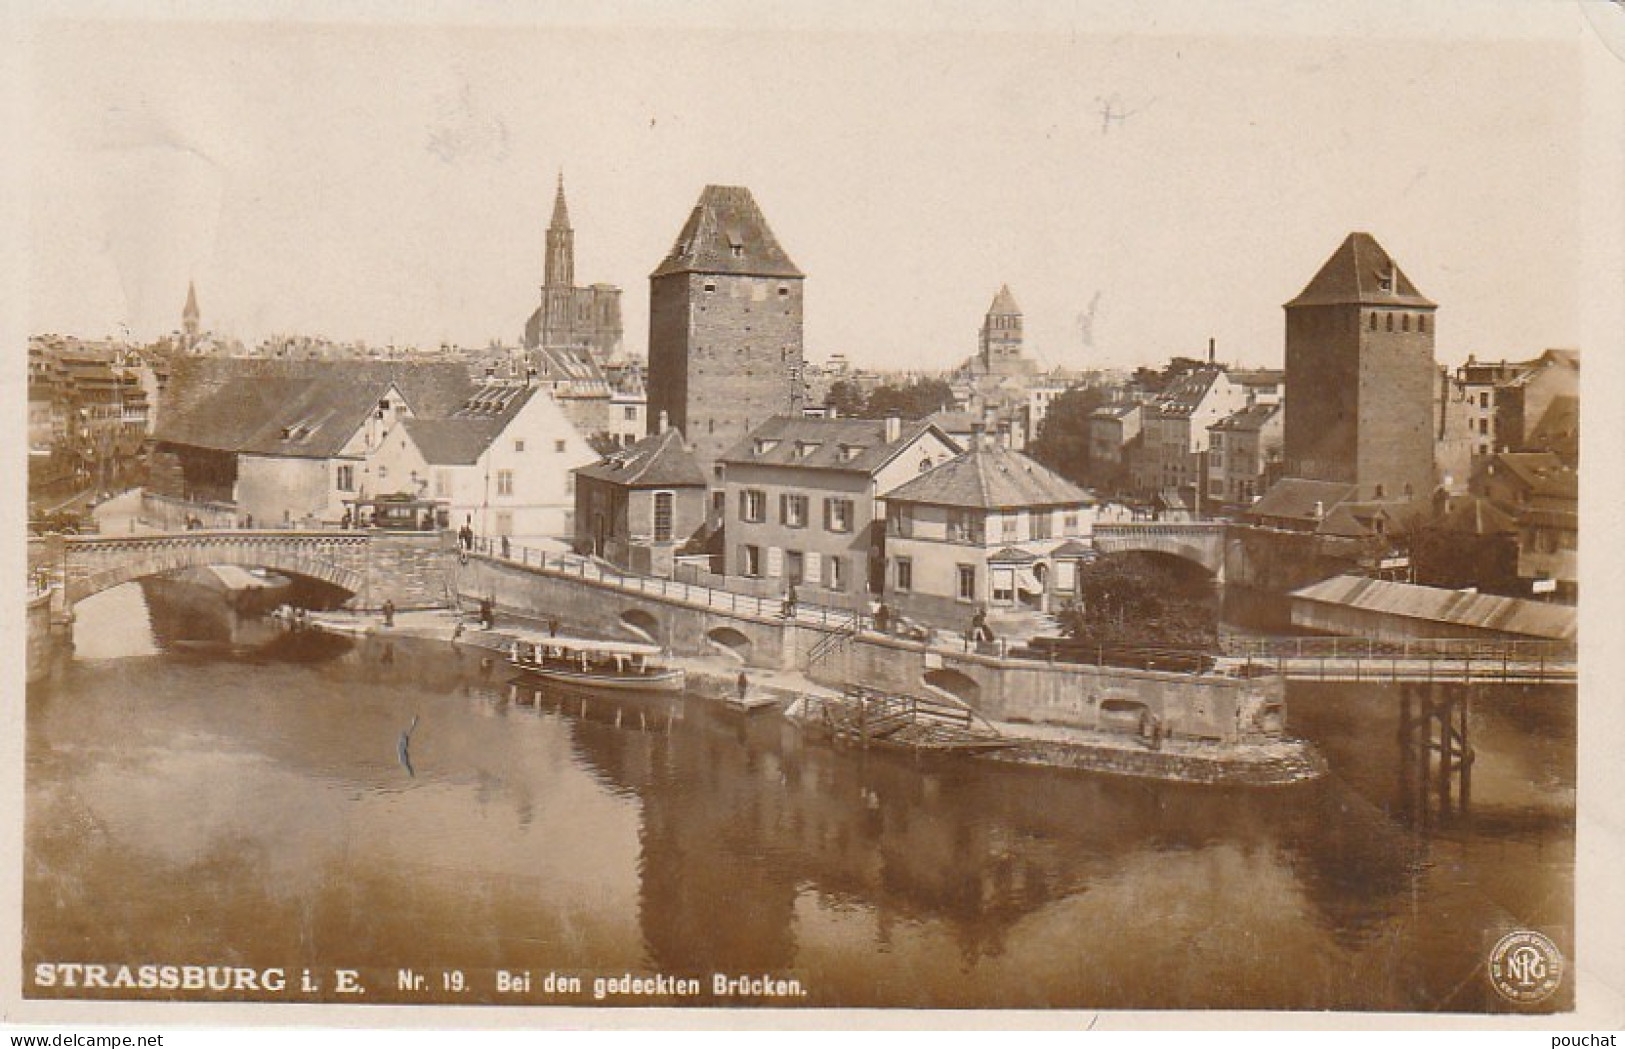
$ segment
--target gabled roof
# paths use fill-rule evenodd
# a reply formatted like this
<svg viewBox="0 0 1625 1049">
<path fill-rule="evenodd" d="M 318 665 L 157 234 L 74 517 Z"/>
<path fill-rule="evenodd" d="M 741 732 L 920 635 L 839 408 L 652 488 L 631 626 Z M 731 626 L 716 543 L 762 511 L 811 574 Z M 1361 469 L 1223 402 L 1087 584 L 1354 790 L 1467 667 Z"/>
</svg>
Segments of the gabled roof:
<svg viewBox="0 0 1625 1049">
<path fill-rule="evenodd" d="M 991 316 L 995 315 L 1004 316 L 1020 316 L 1022 311 L 1016 302 L 1007 284 L 1002 284 L 987 312 Z"/>
<path fill-rule="evenodd" d="M 1281 385 L 1285 380 L 1285 371 L 1281 369 L 1233 369 L 1228 371 L 1228 376 L 1232 382 L 1247 387 Z"/>
<path fill-rule="evenodd" d="M 1278 403 L 1271 404 L 1258 404 L 1238 411 L 1210 425 L 1207 429 L 1231 432 L 1246 432 L 1259 431 L 1282 411 L 1282 406 Z"/>
<path fill-rule="evenodd" d="M 391 388 L 399 392 L 415 416 L 447 415 L 468 398 L 474 386 L 464 366 L 450 363 L 278 360 L 226 358 L 189 358 L 177 361 L 162 400 L 156 441 L 236 453 L 301 457 L 328 457 L 338 452 Z"/>
<path fill-rule="evenodd" d="M 783 466 L 868 474 L 874 474 L 926 432 L 933 432 L 953 449 L 959 446 L 930 420 L 902 421 L 898 438 L 888 443 L 885 437 L 886 420 L 848 418 L 831 420 L 788 416 L 771 417 L 716 460 L 725 464 Z"/>
<path fill-rule="evenodd" d="M 798 278 L 803 276 L 779 244 L 748 189 L 744 187 L 707 185 L 668 255 L 652 273 L 651 278 L 680 273 L 706 273 Z"/>
<path fill-rule="evenodd" d="M 1037 555 L 1013 546 L 1006 546 L 989 555 L 987 559 L 989 563 L 1004 564 L 1028 564 L 1038 561 Z"/>
<path fill-rule="evenodd" d="M 612 453 L 596 463 L 577 468 L 574 472 L 581 476 L 601 480 L 628 487 L 706 487 L 708 479 L 691 451 L 685 446 L 681 433 L 674 428 L 669 428 L 663 432 L 649 436 L 624 449 Z"/>
<path fill-rule="evenodd" d="M 1576 608 L 1528 600 L 1399 583 L 1346 575 L 1334 577 L 1297 590 L 1291 596 L 1296 599 L 1355 608 L 1395 616 L 1554 640 L 1574 640 L 1577 631 Z"/>
<path fill-rule="evenodd" d="M 1573 499 L 1578 498 L 1578 473 L 1563 463 L 1559 456 L 1551 451 L 1536 452 L 1504 452 L 1496 454 L 1481 467 L 1483 472 L 1492 475 L 1503 472 L 1510 475 L 1526 488 L 1532 495 Z"/>
<path fill-rule="evenodd" d="M 1526 446 L 1552 451 L 1562 457 L 1572 457 L 1578 453 L 1579 430 L 1579 398 L 1572 395 L 1560 395 L 1552 398 L 1546 410 L 1524 440 Z"/>
<path fill-rule="evenodd" d="M 538 379 L 542 381 L 607 386 L 607 381 L 601 368 L 591 352 L 584 348 L 541 345 L 530 351 L 538 371 Z"/>
<path fill-rule="evenodd" d="M 1356 486 L 1348 483 L 1299 478 L 1282 478 L 1245 512 L 1248 518 L 1276 518 L 1309 521 L 1320 520 L 1336 506 L 1348 500 L 1356 491 Z"/>
<path fill-rule="evenodd" d="M 887 502 L 910 502 L 941 506 L 998 509 L 1092 504 L 1094 500 L 1087 492 L 1027 456 L 1000 446 L 983 443 L 883 494 Z"/>
<path fill-rule="evenodd" d="M 1164 415 L 1177 416 L 1188 415 L 1194 412 L 1220 377 L 1224 375 L 1224 369 L 1213 366 L 1204 366 L 1181 376 L 1154 402 L 1154 409 Z"/>
<path fill-rule="evenodd" d="M 1286 307 L 1347 304 L 1408 306 L 1432 309 L 1436 304 L 1425 298 L 1370 233 L 1355 232 L 1349 234 L 1305 288 Z"/>
<path fill-rule="evenodd" d="M 481 386 L 457 411 L 446 417 L 408 419 L 405 424 L 407 433 L 429 465 L 451 466 L 474 464 L 507 427 L 513 419 L 540 391 L 538 387 L 514 383 L 498 383 Z"/>
<path fill-rule="evenodd" d="M 1438 528 L 1443 531 L 1467 535 L 1482 536 L 1517 532 L 1517 522 L 1486 499 L 1475 496 L 1469 496 L 1458 501 L 1439 521 Z"/>
</svg>

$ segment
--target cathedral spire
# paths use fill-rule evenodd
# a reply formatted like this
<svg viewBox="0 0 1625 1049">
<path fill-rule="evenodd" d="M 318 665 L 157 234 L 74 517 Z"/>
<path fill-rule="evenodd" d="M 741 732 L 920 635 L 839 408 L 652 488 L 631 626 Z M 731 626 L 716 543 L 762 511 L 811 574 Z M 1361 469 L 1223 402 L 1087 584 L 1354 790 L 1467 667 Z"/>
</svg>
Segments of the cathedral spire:
<svg viewBox="0 0 1625 1049">
<path fill-rule="evenodd" d="M 565 198 L 562 169 L 559 171 L 552 219 L 546 234 L 546 250 L 544 268 L 544 287 L 556 288 L 573 286 L 573 237 Z"/>
<path fill-rule="evenodd" d="M 549 230 L 570 230 L 570 224 L 565 195 L 562 168 L 558 171 L 555 201 Z"/>
</svg>

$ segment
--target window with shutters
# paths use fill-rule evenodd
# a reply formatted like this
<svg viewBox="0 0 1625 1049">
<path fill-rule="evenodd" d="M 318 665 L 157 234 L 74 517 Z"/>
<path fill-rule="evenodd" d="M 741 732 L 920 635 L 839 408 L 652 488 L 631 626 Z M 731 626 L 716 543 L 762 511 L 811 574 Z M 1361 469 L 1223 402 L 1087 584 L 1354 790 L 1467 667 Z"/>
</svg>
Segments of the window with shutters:
<svg viewBox="0 0 1625 1049">
<path fill-rule="evenodd" d="M 1035 540 L 1052 538 L 1053 532 L 1053 513 L 1048 510 L 1032 510 L 1030 514 L 1030 522 L 1031 538 Z"/>
<path fill-rule="evenodd" d="M 804 557 L 801 551 L 786 550 L 784 556 L 784 575 L 790 585 L 799 585 L 803 583 L 805 578 L 804 571 Z"/>
<path fill-rule="evenodd" d="M 747 544 L 740 546 L 740 572 L 743 576 L 752 577 L 760 577 L 762 573 L 761 547 Z"/>
<path fill-rule="evenodd" d="M 807 523 L 809 500 L 805 494 L 786 493 L 780 496 L 780 511 L 781 523 L 791 528 L 805 528 Z"/>
<path fill-rule="evenodd" d="M 740 517 L 742 521 L 756 523 L 764 522 L 766 518 L 766 494 L 763 490 L 751 489 L 745 489 L 740 492 Z"/>
<path fill-rule="evenodd" d="M 653 502 L 653 520 L 652 525 L 653 535 L 656 542 L 671 542 L 673 530 L 674 492 L 663 491 L 654 493 Z"/>
<path fill-rule="evenodd" d="M 899 557 L 896 561 L 895 578 L 895 588 L 899 591 L 907 592 L 912 590 L 912 559 Z"/>
<path fill-rule="evenodd" d="M 838 533 L 850 533 L 853 528 L 853 501 L 848 498 L 825 498 L 824 504 L 825 530 Z"/>
</svg>

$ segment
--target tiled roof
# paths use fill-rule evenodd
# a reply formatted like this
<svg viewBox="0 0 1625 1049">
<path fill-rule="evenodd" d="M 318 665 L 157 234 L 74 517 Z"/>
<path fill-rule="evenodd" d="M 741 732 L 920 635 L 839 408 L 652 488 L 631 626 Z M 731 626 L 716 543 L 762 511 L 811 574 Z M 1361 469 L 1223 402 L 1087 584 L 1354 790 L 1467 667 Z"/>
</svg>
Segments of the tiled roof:
<svg viewBox="0 0 1625 1049">
<path fill-rule="evenodd" d="M 1121 419 L 1133 414 L 1141 409 L 1142 405 L 1135 403 L 1118 402 L 1101 405 L 1091 412 L 1091 418 L 1114 419 Z"/>
<path fill-rule="evenodd" d="M 929 420 L 902 421 L 897 441 L 887 442 L 885 438 L 886 421 L 851 418 L 830 420 L 776 415 L 759 426 L 720 457 L 717 461 L 728 464 L 789 466 L 870 474 L 878 470 L 922 434 L 934 430 L 952 446 L 952 440 Z"/>
<path fill-rule="evenodd" d="M 1255 503 L 1248 510 L 1246 516 L 1253 518 L 1279 518 L 1309 521 L 1317 520 L 1316 509 L 1318 504 L 1322 518 L 1334 507 L 1350 498 L 1357 489 L 1353 484 L 1300 478 L 1284 478 L 1277 482 Z"/>
<path fill-rule="evenodd" d="M 1345 575 L 1325 580 L 1294 592 L 1292 598 L 1355 608 L 1388 615 L 1553 640 L 1573 640 L 1577 633 L 1576 608 L 1513 598 L 1384 581 Z"/>
<path fill-rule="evenodd" d="M 1248 370 L 1230 370 L 1228 374 L 1231 381 L 1241 386 L 1261 386 L 1282 385 L 1285 380 L 1285 371 L 1280 369 L 1252 369 Z"/>
<path fill-rule="evenodd" d="M 408 434 L 430 465 L 470 465 L 478 461 L 479 457 L 504 430 L 518 413 L 539 391 L 538 387 L 515 384 L 492 384 L 481 387 L 457 411 L 446 417 L 409 419 L 405 424 Z"/>
<path fill-rule="evenodd" d="M 1572 395 L 1560 395 L 1553 398 L 1545 411 L 1523 442 L 1528 446 L 1552 451 L 1559 454 L 1572 456 L 1578 452 L 1579 426 L 1579 398 Z"/>
<path fill-rule="evenodd" d="M 1300 294 L 1288 303 L 1286 307 L 1347 304 L 1431 307 L 1437 305 L 1425 298 L 1370 233 L 1351 232 Z M 1392 276 L 1392 285 L 1385 290 Z"/>
<path fill-rule="evenodd" d="M 581 476 L 602 480 L 628 487 L 705 487 L 708 483 L 707 477 L 692 453 L 684 444 L 681 433 L 673 427 L 661 433 L 649 436 L 631 446 L 608 455 L 597 463 L 578 468 L 575 472 Z"/>
<path fill-rule="evenodd" d="M 1021 310 L 1015 300 L 1007 284 L 1003 284 L 994 299 L 988 311 L 989 315 L 1017 316 L 1021 315 Z"/>
<path fill-rule="evenodd" d="M 1470 496 L 1461 500 L 1442 517 L 1438 525 L 1441 530 L 1454 533 L 1481 536 L 1517 532 L 1517 522 L 1486 499 Z"/>
<path fill-rule="evenodd" d="M 1220 430 L 1228 432 L 1241 431 L 1258 431 L 1282 410 L 1280 404 L 1259 404 L 1240 410 L 1209 426 L 1208 430 Z"/>
<path fill-rule="evenodd" d="M 668 255 L 652 273 L 651 277 L 688 272 L 798 278 L 803 276 L 780 246 L 748 189 L 744 187 L 707 185 Z"/>
<path fill-rule="evenodd" d="M 1160 413 L 1173 416 L 1188 415 L 1195 411 L 1214 384 L 1224 373 L 1222 368 L 1204 367 L 1192 371 L 1178 378 L 1156 401 L 1154 407 Z"/>
<path fill-rule="evenodd" d="M 1528 489 L 1532 495 L 1578 499 L 1578 479 L 1576 471 L 1565 465 L 1554 452 L 1505 452 L 1496 454 L 1483 468 L 1489 475 L 1505 469 Z"/>
<path fill-rule="evenodd" d="M 432 416 L 448 414 L 467 399 L 474 386 L 465 368 L 457 364 L 341 361 L 301 361 L 194 358 L 178 361 L 164 394 L 156 441 L 241 453 L 301 457 L 329 457 L 343 446 L 393 385 L 415 414 Z"/>
<path fill-rule="evenodd" d="M 1094 500 L 1088 493 L 1027 456 L 1000 446 L 984 443 L 925 473 L 911 479 L 883 496 L 887 501 L 921 503 L 931 505 L 996 509 L 1091 504 Z"/>
</svg>

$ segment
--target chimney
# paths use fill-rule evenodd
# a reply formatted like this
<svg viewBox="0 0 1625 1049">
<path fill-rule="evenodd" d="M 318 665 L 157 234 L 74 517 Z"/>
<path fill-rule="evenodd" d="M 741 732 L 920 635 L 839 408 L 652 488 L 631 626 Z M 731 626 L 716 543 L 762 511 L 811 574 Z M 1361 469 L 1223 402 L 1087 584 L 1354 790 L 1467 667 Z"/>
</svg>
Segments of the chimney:
<svg viewBox="0 0 1625 1049">
<path fill-rule="evenodd" d="M 1216 358 L 1216 338 L 1210 336 L 1208 344 L 1208 361 L 1209 365 L 1215 364 Z"/>
<path fill-rule="evenodd" d="M 884 425 L 884 435 L 886 443 L 890 444 L 895 442 L 901 437 L 901 420 L 899 414 L 893 413 L 886 417 Z"/>
</svg>

